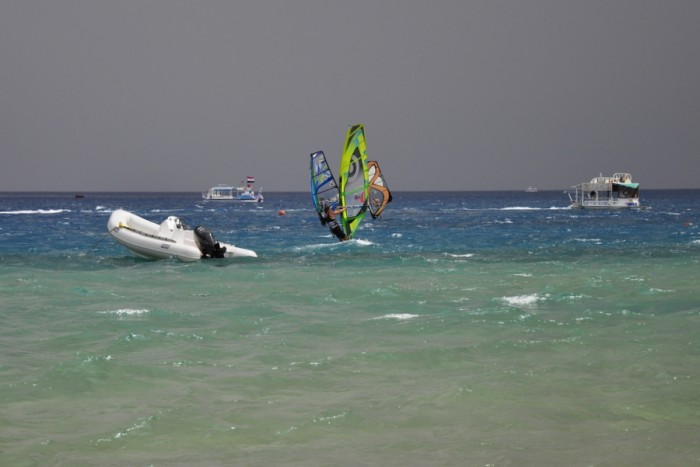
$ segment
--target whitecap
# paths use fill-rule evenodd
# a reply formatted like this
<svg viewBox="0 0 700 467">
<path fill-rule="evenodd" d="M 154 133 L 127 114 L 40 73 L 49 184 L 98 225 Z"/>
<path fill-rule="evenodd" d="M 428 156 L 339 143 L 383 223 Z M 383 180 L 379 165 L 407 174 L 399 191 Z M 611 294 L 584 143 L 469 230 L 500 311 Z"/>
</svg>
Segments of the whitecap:
<svg viewBox="0 0 700 467">
<path fill-rule="evenodd" d="M 352 243 L 354 243 L 358 245 L 365 246 L 369 246 L 374 244 L 374 243 L 368 240 L 360 239 L 354 239 L 349 241 Z"/>
<path fill-rule="evenodd" d="M 677 290 L 671 289 L 652 288 L 651 288 L 648 290 L 652 293 L 675 293 L 676 291 Z"/>
<path fill-rule="evenodd" d="M 602 243 L 602 240 L 598 238 L 575 238 L 572 240 L 580 242 L 587 242 L 599 244 Z"/>
<path fill-rule="evenodd" d="M 301 246 L 294 247 L 294 251 L 300 251 L 298 252 L 319 250 L 329 248 L 337 247 L 340 244 L 336 243 L 318 243 L 316 244 L 312 244 Z"/>
<path fill-rule="evenodd" d="M 473 253 L 461 254 L 454 254 L 446 253 L 445 255 L 450 257 L 457 258 L 466 258 L 473 257 L 474 255 Z"/>
<path fill-rule="evenodd" d="M 40 209 L 36 210 L 28 210 L 6 211 L 0 211 L 0 214 L 16 215 L 39 214 L 43 215 L 50 214 L 56 214 L 64 212 L 71 212 L 70 210 L 62 209 Z"/>
<path fill-rule="evenodd" d="M 371 241 L 360 239 L 352 239 L 352 240 L 341 242 L 322 243 L 312 244 L 294 247 L 293 250 L 298 252 L 311 251 L 326 249 L 330 248 L 332 249 L 345 247 L 347 245 L 351 245 L 370 246 L 375 244 Z M 323 235 L 324 238 L 335 238 L 331 235 Z"/>
<path fill-rule="evenodd" d="M 347 416 L 347 412 L 342 412 L 342 413 L 335 415 L 323 416 L 314 418 L 313 421 L 315 423 L 321 422 L 330 424 L 332 422 L 341 419 L 345 418 Z"/>
<path fill-rule="evenodd" d="M 566 294 L 561 298 L 564 300 L 580 300 L 586 298 L 587 298 L 587 296 L 582 294 L 577 294 L 569 293 L 571 294 Z"/>
<path fill-rule="evenodd" d="M 407 320 L 419 317 L 420 316 L 416 314 L 402 313 L 391 313 L 379 317 L 373 318 L 371 318 L 375 320 L 382 319 L 390 319 L 403 320 Z"/>
<path fill-rule="evenodd" d="M 101 314 L 113 314 L 118 316 L 129 315 L 142 315 L 151 311 L 147 309 L 119 309 L 115 310 L 111 310 L 98 312 Z"/>
<path fill-rule="evenodd" d="M 547 296 L 541 296 L 538 294 L 532 294 L 528 295 L 524 295 L 512 296 L 507 297 L 505 296 L 499 299 L 509 306 L 534 306 L 539 301 L 543 300 Z"/>
<path fill-rule="evenodd" d="M 167 209 L 153 208 L 155 209 L 152 209 L 148 212 L 155 213 L 171 213 L 178 212 L 178 210 L 176 209 Z"/>
<path fill-rule="evenodd" d="M 112 437 L 108 438 L 103 438 L 97 439 L 97 443 L 105 443 L 110 442 L 113 440 L 118 440 L 127 436 L 133 433 L 143 429 L 148 428 L 156 417 L 151 415 L 150 417 L 142 418 L 135 423 L 131 426 L 122 431 L 115 433 Z"/>
</svg>

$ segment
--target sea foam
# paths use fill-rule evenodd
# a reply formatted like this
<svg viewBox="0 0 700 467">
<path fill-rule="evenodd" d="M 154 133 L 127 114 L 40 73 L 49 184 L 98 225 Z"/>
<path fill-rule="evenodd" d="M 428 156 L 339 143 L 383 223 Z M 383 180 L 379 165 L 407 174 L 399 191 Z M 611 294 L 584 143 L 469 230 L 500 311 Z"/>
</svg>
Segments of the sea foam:
<svg viewBox="0 0 700 467">
<path fill-rule="evenodd" d="M 547 296 L 542 296 L 538 294 L 531 294 L 527 295 L 522 295 L 505 297 L 505 296 L 499 299 L 509 306 L 532 306 L 536 305 L 538 301 L 544 300 Z"/>
<path fill-rule="evenodd" d="M 98 312 L 101 314 L 111 314 L 119 316 L 142 315 L 147 313 L 151 311 L 147 309 L 119 309 L 115 310 L 111 310 Z"/>
</svg>

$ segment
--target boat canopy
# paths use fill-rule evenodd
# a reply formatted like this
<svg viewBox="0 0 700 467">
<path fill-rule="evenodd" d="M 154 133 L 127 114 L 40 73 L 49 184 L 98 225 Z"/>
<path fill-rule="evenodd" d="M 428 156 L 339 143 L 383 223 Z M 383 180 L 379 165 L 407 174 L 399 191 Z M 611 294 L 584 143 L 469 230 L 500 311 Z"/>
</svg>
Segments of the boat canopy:
<svg viewBox="0 0 700 467">
<path fill-rule="evenodd" d="M 615 185 L 620 186 L 626 187 L 631 189 L 635 190 L 639 188 L 639 183 L 624 183 L 614 182 Z"/>
</svg>

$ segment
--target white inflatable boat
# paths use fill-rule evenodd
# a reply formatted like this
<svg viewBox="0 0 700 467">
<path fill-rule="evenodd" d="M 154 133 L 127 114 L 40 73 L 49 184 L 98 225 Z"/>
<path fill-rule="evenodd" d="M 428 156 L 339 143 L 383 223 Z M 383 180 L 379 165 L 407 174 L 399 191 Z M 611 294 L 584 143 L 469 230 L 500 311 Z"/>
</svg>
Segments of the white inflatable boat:
<svg viewBox="0 0 700 467">
<path fill-rule="evenodd" d="M 188 229 L 178 217 L 171 216 L 164 220 L 160 225 L 123 210 L 116 210 L 111 215 L 108 222 L 108 231 L 114 240 L 138 255 L 146 258 L 161 259 L 173 257 L 186 262 L 194 261 L 205 258 L 223 258 L 258 257 L 254 251 L 236 247 L 230 244 L 216 241 L 210 231 L 202 226 L 198 226 L 193 230 Z"/>
</svg>

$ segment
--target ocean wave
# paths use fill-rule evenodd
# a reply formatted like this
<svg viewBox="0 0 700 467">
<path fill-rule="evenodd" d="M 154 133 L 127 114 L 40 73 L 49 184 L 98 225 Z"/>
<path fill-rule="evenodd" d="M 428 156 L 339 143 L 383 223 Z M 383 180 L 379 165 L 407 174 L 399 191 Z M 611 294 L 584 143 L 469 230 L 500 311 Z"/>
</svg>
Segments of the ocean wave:
<svg viewBox="0 0 700 467">
<path fill-rule="evenodd" d="M 379 318 L 382 319 L 390 319 L 403 320 L 407 320 L 419 317 L 420 316 L 416 314 L 402 313 L 396 313 L 392 314 L 388 314 L 381 317 Z"/>
<path fill-rule="evenodd" d="M 559 207 L 555 206 L 551 206 L 547 208 L 538 207 L 518 206 L 513 206 L 509 207 L 500 208 L 499 210 L 504 211 L 532 211 L 555 210 L 569 210 L 572 208 L 569 206 Z"/>
<path fill-rule="evenodd" d="M 494 208 L 475 208 L 465 207 L 457 209 L 452 209 L 446 208 L 441 210 L 444 212 L 467 211 L 473 211 L 477 212 L 484 211 L 548 211 L 571 210 L 571 206 L 555 206 L 545 207 L 523 206 L 504 206 L 506 207 Z"/>
<path fill-rule="evenodd" d="M 116 310 L 100 311 L 99 314 L 111 314 L 115 315 L 120 316 L 142 315 L 151 312 L 147 309 L 118 309 Z"/>
<path fill-rule="evenodd" d="M 317 244 L 312 244 L 300 246 L 293 247 L 293 250 L 299 252 L 312 251 L 321 250 L 323 249 L 337 246 L 337 243 L 315 243 Z M 326 236 L 329 237 L 331 236 Z"/>
<path fill-rule="evenodd" d="M 543 209 L 541 208 L 534 207 L 520 206 L 513 206 L 509 207 L 504 207 L 499 209 L 499 210 L 504 211 L 538 211 Z"/>
<path fill-rule="evenodd" d="M 329 249 L 334 249 L 348 246 L 352 245 L 367 246 L 371 246 L 375 244 L 369 240 L 361 239 L 353 239 L 345 242 L 340 242 L 334 241 L 330 243 L 317 243 L 293 247 L 293 250 L 299 252 L 311 251 L 315 251 Z M 320 237 L 327 238 L 334 238 L 332 234 L 327 234 Z"/>
<path fill-rule="evenodd" d="M 649 291 L 650 293 L 655 294 L 655 293 L 668 294 L 674 293 L 677 291 L 673 289 L 672 289 L 650 288 Z"/>
<path fill-rule="evenodd" d="M 602 242 L 603 241 L 599 238 L 574 238 L 573 240 L 577 242 L 590 243 L 601 244 Z"/>
<path fill-rule="evenodd" d="M 129 435 L 144 429 L 148 429 L 156 418 L 156 416 L 148 416 L 150 417 L 139 418 L 135 423 L 123 430 L 117 432 L 113 435 L 108 437 L 96 439 L 95 443 L 98 444 L 107 443 L 124 438 Z"/>
<path fill-rule="evenodd" d="M 532 294 L 527 295 L 509 296 L 500 297 L 500 300 L 509 306 L 516 306 L 514 307 L 522 306 L 529 307 L 534 306 L 540 301 L 546 299 L 549 295 Z"/>
<path fill-rule="evenodd" d="M 416 314 L 402 313 L 391 313 L 379 317 L 373 318 L 371 319 L 375 320 L 386 319 L 407 320 L 419 317 L 420 316 Z"/>
<path fill-rule="evenodd" d="M 169 209 L 155 208 L 153 209 L 152 209 L 148 212 L 155 213 L 171 213 L 183 211 L 180 209 Z"/>
<path fill-rule="evenodd" d="M 369 246 L 374 245 L 374 243 L 368 240 L 362 239 L 353 239 L 349 241 L 358 245 L 365 246 Z"/>
<path fill-rule="evenodd" d="M 42 215 L 53 214 L 57 214 L 65 212 L 71 212 L 71 210 L 65 209 L 38 209 L 36 210 L 28 210 L 6 211 L 0 211 L 0 214 L 11 215 L 27 215 L 38 214 Z"/>
</svg>

